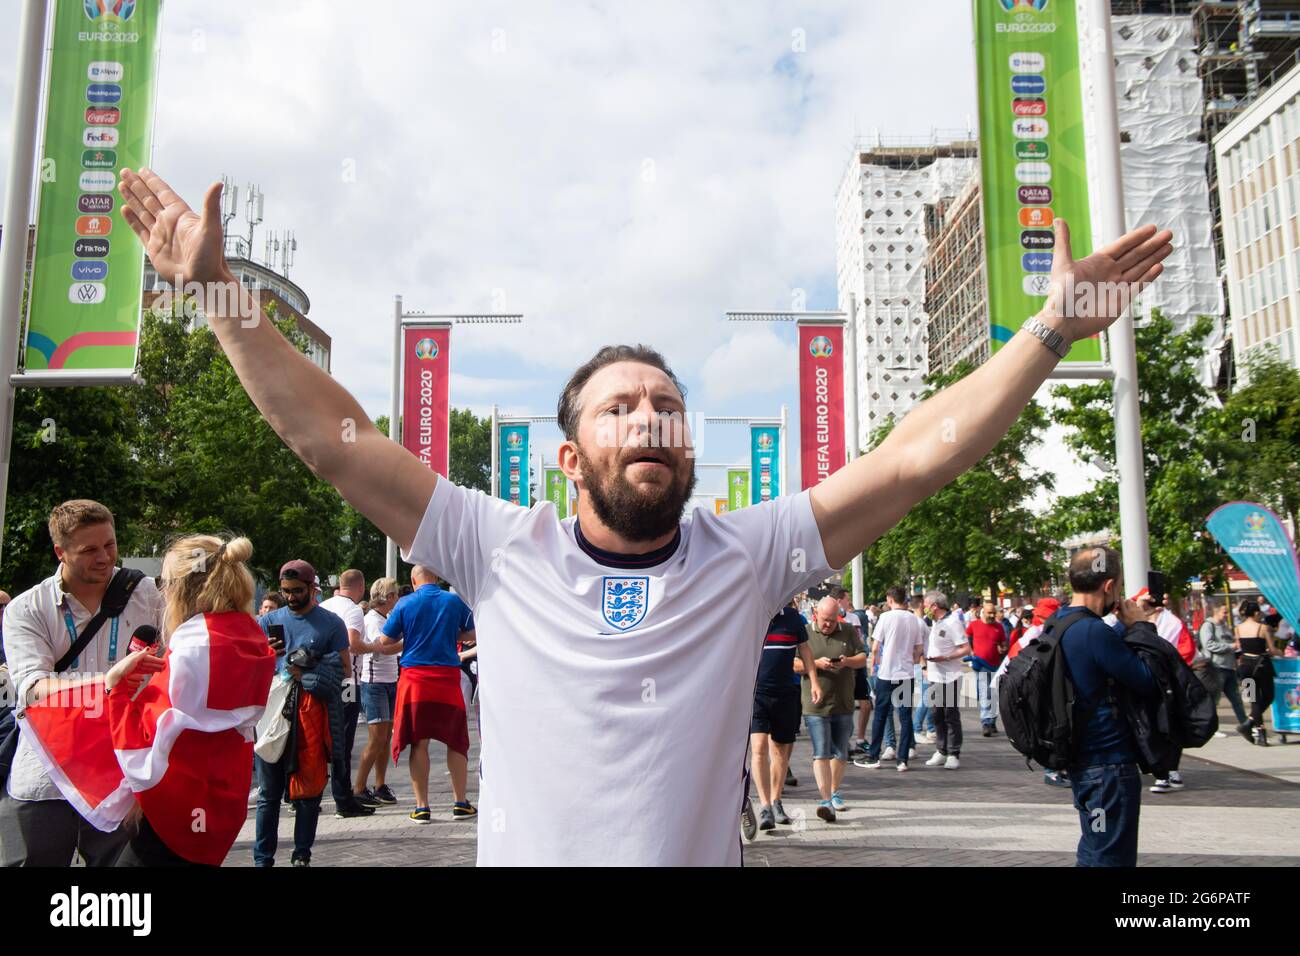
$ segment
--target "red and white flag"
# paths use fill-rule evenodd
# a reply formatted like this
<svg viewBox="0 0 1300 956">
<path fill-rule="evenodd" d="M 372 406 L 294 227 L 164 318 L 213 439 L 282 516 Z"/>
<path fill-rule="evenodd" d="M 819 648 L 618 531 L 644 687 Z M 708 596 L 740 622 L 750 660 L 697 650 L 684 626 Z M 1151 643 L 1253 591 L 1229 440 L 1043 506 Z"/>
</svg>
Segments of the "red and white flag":
<svg viewBox="0 0 1300 956">
<path fill-rule="evenodd" d="M 220 865 L 246 819 L 255 726 L 265 708 L 276 658 L 256 620 L 242 611 L 194 615 L 172 634 L 162 668 L 133 700 L 124 692 L 105 694 L 103 681 L 52 696 L 27 707 L 19 725 L 62 794 L 89 823 L 106 832 L 117 828 L 138 799 L 149 823 L 170 850 L 192 862 Z"/>
</svg>

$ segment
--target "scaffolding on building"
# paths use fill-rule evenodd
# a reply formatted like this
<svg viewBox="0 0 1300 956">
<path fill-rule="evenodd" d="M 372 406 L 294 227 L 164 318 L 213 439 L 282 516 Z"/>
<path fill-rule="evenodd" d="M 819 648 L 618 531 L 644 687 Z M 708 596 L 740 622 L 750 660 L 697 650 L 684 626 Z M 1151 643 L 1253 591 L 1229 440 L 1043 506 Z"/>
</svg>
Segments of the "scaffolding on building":
<svg viewBox="0 0 1300 956">
<path fill-rule="evenodd" d="M 927 240 L 925 311 L 928 316 L 929 373 L 948 373 L 964 360 L 979 366 L 991 356 L 981 212 L 981 193 L 978 177 L 973 177 L 958 195 L 941 197 L 937 202 L 925 206 L 924 223 Z"/>
</svg>

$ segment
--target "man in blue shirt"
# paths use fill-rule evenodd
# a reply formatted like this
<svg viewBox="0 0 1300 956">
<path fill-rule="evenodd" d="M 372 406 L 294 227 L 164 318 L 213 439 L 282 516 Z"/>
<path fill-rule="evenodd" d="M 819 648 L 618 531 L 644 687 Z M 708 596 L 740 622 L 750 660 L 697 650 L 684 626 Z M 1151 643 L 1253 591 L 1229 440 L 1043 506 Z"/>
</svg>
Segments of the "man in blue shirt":
<svg viewBox="0 0 1300 956">
<path fill-rule="evenodd" d="M 1137 748 L 1126 717 L 1111 689 L 1117 683 L 1142 697 L 1159 693 L 1147 665 L 1121 640 L 1126 627 L 1145 627 L 1159 609 L 1150 610 L 1130 600 L 1120 600 L 1121 573 L 1120 556 L 1114 549 L 1100 547 L 1081 550 L 1070 562 L 1069 579 L 1073 594 L 1072 602 L 1052 616 L 1059 619 L 1082 612 L 1083 617 L 1069 626 L 1060 642 L 1067 675 L 1076 693 L 1075 720 L 1086 720 L 1068 772 L 1082 831 L 1075 858 L 1078 866 L 1136 866 L 1141 785 L 1137 763 Z M 1115 610 L 1120 621 L 1114 629 L 1101 618 Z"/>
<path fill-rule="evenodd" d="M 280 570 L 280 590 L 288 604 L 261 616 L 258 621 L 277 653 L 277 670 L 301 682 L 303 691 L 323 700 L 329 710 L 332 742 L 331 774 L 346 784 L 350 777 L 343 755 L 341 683 L 344 672 L 350 668 L 347 631 L 342 619 L 315 604 L 316 571 L 306 560 L 290 560 Z M 288 767 L 291 754 L 287 752 L 274 764 L 255 757 L 259 791 L 256 813 L 255 864 L 261 868 L 274 865 L 280 804 L 288 788 Z M 317 826 L 321 796 L 296 801 L 293 866 L 309 866 Z M 352 800 L 337 801 L 337 816 L 371 815 L 374 811 Z M 287 664 L 288 655 L 301 647 L 308 650 L 317 663 L 310 670 Z"/>
<path fill-rule="evenodd" d="M 427 824 L 431 822 L 428 794 L 429 761 L 428 742 L 433 738 L 445 744 L 455 800 L 452 810 L 453 819 L 472 819 L 477 812 L 467 799 L 467 759 L 469 744 L 467 717 L 460 681 L 461 654 L 457 649 L 457 641 L 475 641 L 475 627 L 471 610 L 457 595 L 440 589 L 437 576 L 431 569 L 417 565 L 411 570 L 415 591 L 396 605 L 383 626 L 384 642 L 404 641 L 394 717 L 393 754 L 395 762 L 406 744 L 411 746 L 409 767 L 417 808 L 409 815 L 413 823 Z"/>
</svg>

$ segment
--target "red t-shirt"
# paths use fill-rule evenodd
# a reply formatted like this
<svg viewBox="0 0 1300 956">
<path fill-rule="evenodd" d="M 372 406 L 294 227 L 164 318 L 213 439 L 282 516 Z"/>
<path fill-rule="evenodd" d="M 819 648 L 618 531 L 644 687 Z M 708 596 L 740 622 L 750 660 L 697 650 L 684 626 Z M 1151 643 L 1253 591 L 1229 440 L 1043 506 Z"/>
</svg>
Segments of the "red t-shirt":
<svg viewBox="0 0 1300 956">
<path fill-rule="evenodd" d="M 998 652 L 996 644 L 1007 644 L 1006 633 L 1002 626 L 996 623 L 988 624 L 981 620 L 975 620 L 968 625 L 966 633 L 971 640 L 973 654 L 981 659 L 991 667 L 998 667 L 1002 660 L 1003 654 Z"/>
</svg>

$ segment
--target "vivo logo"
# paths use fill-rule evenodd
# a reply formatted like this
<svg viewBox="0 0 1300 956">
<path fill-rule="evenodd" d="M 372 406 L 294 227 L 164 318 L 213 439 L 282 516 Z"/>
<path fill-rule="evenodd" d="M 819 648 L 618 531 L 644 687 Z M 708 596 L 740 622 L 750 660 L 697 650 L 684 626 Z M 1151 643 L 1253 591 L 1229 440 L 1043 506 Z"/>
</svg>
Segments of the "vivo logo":
<svg viewBox="0 0 1300 956">
<path fill-rule="evenodd" d="M 124 78 L 124 66 L 120 62 L 108 61 L 97 61 L 89 64 L 87 71 L 87 78 L 92 81 L 119 82 Z"/>
<path fill-rule="evenodd" d="M 1042 73 L 1045 67 L 1045 59 L 1041 53 L 1033 52 L 1013 52 L 1009 58 L 1009 65 L 1012 72 L 1017 74 L 1030 73 Z"/>
<path fill-rule="evenodd" d="M 1051 253 L 1041 252 L 1029 252 L 1022 255 L 1022 268 L 1029 273 L 1050 273 L 1053 257 Z"/>
<path fill-rule="evenodd" d="M 72 279 L 77 282 L 93 282 L 100 281 L 106 278 L 108 273 L 108 263 L 101 260 L 89 260 L 87 261 L 75 261 L 72 266 Z"/>
<path fill-rule="evenodd" d="M 1015 174 L 1018 183 L 1041 184 L 1049 182 L 1051 178 L 1051 167 L 1049 163 L 1033 161 L 1016 163 Z"/>
<path fill-rule="evenodd" d="M 72 285 L 69 290 L 69 301 L 75 304 L 88 305 L 97 304 L 105 300 L 106 290 L 104 284 L 97 282 L 79 282 Z"/>
<path fill-rule="evenodd" d="M 119 135 L 118 130 L 113 128 L 97 128 L 93 126 L 86 128 L 83 132 L 83 146 L 90 148 L 100 147 L 111 148 L 118 146 Z"/>
<path fill-rule="evenodd" d="M 79 188 L 84 192 L 108 192 L 113 190 L 116 181 L 114 173 L 106 171 L 100 172 L 89 171 L 81 173 L 79 180 Z"/>
</svg>

